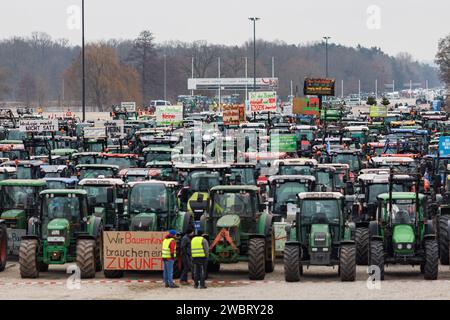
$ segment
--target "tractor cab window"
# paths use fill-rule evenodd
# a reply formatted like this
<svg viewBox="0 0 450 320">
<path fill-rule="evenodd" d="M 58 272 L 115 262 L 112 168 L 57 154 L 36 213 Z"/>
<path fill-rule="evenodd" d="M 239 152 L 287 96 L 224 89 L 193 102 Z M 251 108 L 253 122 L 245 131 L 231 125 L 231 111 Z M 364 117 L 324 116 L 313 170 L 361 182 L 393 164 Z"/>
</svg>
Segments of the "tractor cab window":
<svg viewBox="0 0 450 320">
<path fill-rule="evenodd" d="M 350 168 L 350 171 L 356 171 L 360 169 L 360 163 L 359 158 L 357 155 L 349 154 L 338 154 L 333 157 L 333 163 L 348 164 Z"/>
<path fill-rule="evenodd" d="M 293 182 L 286 182 L 276 186 L 274 197 L 274 210 L 276 211 L 281 209 L 281 206 L 287 203 L 296 203 L 296 197 L 298 193 L 308 192 L 308 187 L 305 183 Z"/>
<path fill-rule="evenodd" d="M 95 203 L 98 204 L 108 204 L 107 193 L 108 188 L 107 187 L 89 186 L 85 186 L 83 189 L 87 191 L 88 194 L 88 198 L 93 199 L 94 199 Z"/>
<path fill-rule="evenodd" d="M 78 197 L 56 196 L 54 197 L 49 197 L 44 199 L 43 213 L 44 219 L 48 223 L 44 223 L 46 226 L 52 219 L 67 219 L 71 223 L 78 223 L 80 215 L 80 202 Z"/>
<path fill-rule="evenodd" d="M 113 171 L 113 170 L 105 168 L 106 169 L 87 169 L 81 170 L 80 175 L 80 180 L 88 178 L 98 178 L 99 176 L 103 176 L 107 178 L 111 178 L 114 176 Z"/>
<path fill-rule="evenodd" d="M 257 203 L 256 194 L 248 192 L 232 192 L 222 193 L 218 192 L 214 194 L 213 202 L 214 204 L 213 211 L 213 215 L 219 217 L 228 214 L 233 214 L 237 215 L 241 217 L 253 217 L 256 211 L 255 204 Z"/>
<path fill-rule="evenodd" d="M 215 186 L 220 185 L 220 178 L 219 173 L 214 172 L 212 173 L 204 172 L 200 172 L 196 171 L 198 172 L 193 172 L 189 174 L 185 182 L 186 185 L 190 186 L 193 191 L 208 192 L 211 188 Z"/>
<path fill-rule="evenodd" d="M 311 175 L 312 171 L 312 168 L 309 166 L 305 166 L 299 165 L 297 166 L 281 166 L 280 165 L 278 174 L 281 175 Z"/>
<path fill-rule="evenodd" d="M 347 179 L 346 178 L 346 173 L 344 172 L 336 172 L 335 177 L 336 178 L 335 182 L 335 186 L 338 188 L 344 188 Z"/>
<path fill-rule="evenodd" d="M 368 202 L 371 203 L 376 203 L 377 201 L 377 197 L 381 194 L 390 192 L 389 191 L 389 184 L 385 183 L 386 184 L 373 184 L 369 185 L 367 189 L 368 191 Z M 405 192 L 409 191 L 405 185 L 403 184 L 393 184 L 392 188 L 393 192 Z"/>
<path fill-rule="evenodd" d="M 81 156 L 76 158 L 76 163 L 79 164 L 96 164 L 96 158 L 92 156 Z"/>
<path fill-rule="evenodd" d="M 338 224 L 340 219 L 340 211 L 339 204 L 338 200 L 334 199 L 320 199 L 316 200 L 310 199 L 302 200 L 301 209 L 301 215 L 300 219 L 302 224 Z"/>
<path fill-rule="evenodd" d="M 392 207 L 392 224 L 413 224 L 415 221 L 416 205 L 414 200 L 394 200 Z M 390 206 L 387 202 L 386 210 L 390 211 Z"/>
<path fill-rule="evenodd" d="M 254 174 L 254 170 L 251 168 L 232 168 L 231 171 L 231 175 L 230 179 L 233 183 L 235 185 L 256 185 L 255 175 Z"/>
<path fill-rule="evenodd" d="M 16 186 L 4 186 L 0 195 L 2 207 L 5 209 L 32 209 L 37 207 L 38 203 L 38 198 L 36 194 L 36 190 L 32 187 Z"/>
<path fill-rule="evenodd" d="M 18 166 L 16 170 L 16 178 L 19 179 L 33 179 L 36 177 L 33 177 L 33 171 L 32 167 Z"/>
<path fill-rule="evenodd" d="M 317 183 L 317 184 L 327 186 L 332 186 L 333 182 L 329 172 L 319 171 L 317 173 L 316 171 Z"/>
<path fill-rule="evenodd" d="M 101 159 L 100 163 L 102 164 L 111 165 L 115 165 L 119 166 L 120 169 L 137 167 L 137 160 L 133 158 L 123 157 L 125 158 L 117 157 L 105 157 Z"/>
<path fill-rule="evenodd" d="M 146 155 L 145 161 L 147 162 L 158 161 L 171 161 L 172 159 L 171 160 L 172 155 L 171 152 L 148 152 Z"/>
<path fill-rule="evenodd" d="M 130 213 L 137 214 L 147 212 L 160 213 L 164 213 L 168 211 L 168 202 L 166 189 L 164 185 L 160 184 L 138 184 L 133 187 L 129 199 Z"/>
</svg>

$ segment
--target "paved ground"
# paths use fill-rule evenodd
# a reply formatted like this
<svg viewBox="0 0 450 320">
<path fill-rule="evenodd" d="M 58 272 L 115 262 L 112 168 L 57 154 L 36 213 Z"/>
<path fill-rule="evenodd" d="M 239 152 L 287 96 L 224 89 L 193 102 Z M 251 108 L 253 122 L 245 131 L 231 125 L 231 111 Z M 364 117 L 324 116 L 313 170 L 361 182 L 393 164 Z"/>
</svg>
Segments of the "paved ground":
<svg viewBox="0 0 450 320">
<path fill-rule="evenodd" d="M 418 267 L 404 266 L 389 266 L 386 270 L 385 280 L 381 284 L 380 289 L 368 289 L 367 282 L 368 277 L 365 267 L 359 266 L 357 270 L 357 281 L 349 283 L 342 283 L 337 276 L 337 269 L 322 267 L 316 267 L 306 270 L 300 282 L 296 283 L 285 283 L 282 261 L 279 261 L 274 273 L 267 275 L 265 281 L 258 282 L 248 281 L 245 263 L 223 266 L 221 273 L 212 274 L 207 284 L 208 290 L 196 290 L 189 286 L 182 287 L 178 289 L 167 289 L 162 287 L 161 272 L 141 273 L 128 273 L 121 280 L 106 280 L 101 272 L 92 280 L 81 280 L 81 289 L 70 289 L 67 284 L 66 266 L 51 267 L 49 272 L 41 273 L 39 279 L 20 279 L 18 262 L 10 262 L 4 272 L 0 274 L 0 300 L 13 299 L 166 299 L 187 300 L 194 299 L 255 299 L 259 300 L 290 299 L 450 299 L 450 270 L 448 266 L 440 268 L 439 280 L 433 281 L 426 281 L 420 273 Z"/>
</svg>

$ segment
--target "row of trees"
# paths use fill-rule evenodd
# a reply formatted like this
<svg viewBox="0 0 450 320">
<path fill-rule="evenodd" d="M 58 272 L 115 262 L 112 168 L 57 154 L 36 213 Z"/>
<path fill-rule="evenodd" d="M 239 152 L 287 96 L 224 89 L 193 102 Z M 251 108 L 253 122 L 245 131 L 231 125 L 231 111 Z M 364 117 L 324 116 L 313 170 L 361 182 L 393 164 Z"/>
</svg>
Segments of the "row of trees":
<svg viewBox="0 0 450 320">
<path fill-rule="evenodd" d="M 446 85 L 446 86 L 450 88 L 450 33 L 448 36 L 444 38 L 439 41 L 438 50 L 438 52 L 436 56 L 436 62 L 439 66 L 439 73 L 442 80 Z"/>
<path fill-rule="evenodd" d="M 248 75 L 253 76 L 253 42 L 247 42 L 239 46 L 229 46 L 210 44 L 205 41 L 156 43 L 153 34 L 149 31 L 144 31 L 134 40 L 112 40 L 89 44 L 86 49 L 86 78 L 88 103 L 102 109 L 112 104 L 127 100 L 142 102 L 146 104 L 152 99 L 164 98 L 164 68 L 166 64 L 167 82 L 167 98 L 173 100 L 180 94 L 187 94 L 187 79 L 191 76 L 193 60 L 193 77 L 218 77 L 218 58 L 221 58 L 221 77 L 245 77 L 246 56 L 248 59 Z M 0 99 L 45 105 L 49 101 L 70 101 L 79 106 L 81 96 L 81 65 L 80 48 L 76 46 L 69 46 L 66 40 L 53 40 L 45 33 L 33 33 L 30 38 L 18 37 L 0 41 Z M 358 79 L 364 92 L 374 92 L 374 84 L 377 79 L 380 90 L 394 79 L 397 84 L 413 82 L 421 82 L 424 86 L 427 79 L 430 86 L 436 86 L 440 84 L 436 68 L 414 61 L 410 54 L 402 53 L 394 58 L 382 52 L 380 48 L 366 48 L 359 46 L 355 48 L 332 44 L 329 47 L 329 74 L 337 80 L 337 92 L 341 92 L 340 80 L 344 78 L 344 94 L 358 92 Z M 323 43 L 315 43 L 294 45 L 278 41 L 270 42 L 259 40 L 257 44 L 257 75 L 267 77 L 272 73 L 272 56 L 275 60 L 275 75 L 280 79 L 278 93 L 282 96 L 290 95 L 290 82 L 301 92 L 304 77 L 324 76 L 325 52 Z M 215 92 L 204 92 L 201 94 L 215 94 Z"/>
</svg>

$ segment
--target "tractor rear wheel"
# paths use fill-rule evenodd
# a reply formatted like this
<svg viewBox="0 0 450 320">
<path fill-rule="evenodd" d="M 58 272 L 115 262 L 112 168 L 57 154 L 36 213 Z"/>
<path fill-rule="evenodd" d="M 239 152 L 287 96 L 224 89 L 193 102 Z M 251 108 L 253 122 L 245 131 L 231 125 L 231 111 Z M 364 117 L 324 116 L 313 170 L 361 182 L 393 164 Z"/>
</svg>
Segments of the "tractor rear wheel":
<svg viewBox="0 0 450 320">
<path fill-rule="evenodd" d="M 248 249 L 249 259 L 248 265 L 249 271 L 249 280 L 264 280 L 265 276 L 265 238 L 253 238 L 249 240 L 249 245 Z"/>
<path fill-rule="evenodd" d="M 383 242 L 379 241 L 371 241 L 370 243 L 369 262 L 369 266 L 376 266 L 379 268 L 380 272 L 380 280 L 384 280 L 384 251 Z"/>
<path fill-rule="evenodd" d="M 124 274 L 124 271 L 122 270 L 104 270 L 104 274 L 105 278 L 122 278 Z"/>
<path fill-rule="evenodd" d="M 424 278 L 427 280 L 436 280 L 438 276 L 438 267 L 439 263 L 438 252 L 438 246 L 437 241 L 433 239 L 434 240 L 426 240 L 425 243 L 425 255 L 424 274 Z"/>
<path fill-rule="evenodd" d="M 300 261 L 300 250 L 299 246 L 289 245 L 285 246 L 283 262 L 284 262 L 284 267 L 285 281 L 290 282 L 298 282 L 302 273 L 302 267 Z"/>
<path fill-rule="evenodd" d="M 76 265 L 80 268 L 81 274 L 81 278 L 94 278 L 96 270 L 96 254 L 95 250 L 96 242 L 95 240 L 85 239 L 81 239 L 77 241 L 76 254 Z"/>
<path fill-rule="evenodd" d="M 20 273 L 22 278 L 37 278 L 39 275 L 38 252 L 38 241 L 33 239 L 27 240 L 22 240 L 20 244 L 19 255 Z"/>
<path fill-rule="evenodd" d="M 0 272 L 4 270 L 6 266 L 7 258 L 7 230 L 6 225 L 2 224 L 0 226 Z"/>
<path fill-rule="evenodd" d="M 267 236 L 266 239 L 266 252 L 265 271 L 266 273 L 270 273 L 274 271 L 275 267 L 275 261 L 276 257 L 275 248 L 275 236 L 273 226 L 271 226 Z"/>
<path fill-rule="evenodd" d="M 449 253 L 449 243 L 448 226 L 449 216 L 445 215 L 441 215 L 439 218 L 439 253 L 440 261 L 442 265 L 448 265 L 450 264 Z"/>
<path fill-rule="evenodd" d="M 356 231 L 355 235 L 356 249 L 356 263 L 359 265 L 367 265 L 368 263 L 369 241 L 369 229 L 367 228 L 357 228 Z"/>
<path fill-rule="evenodd" d="M 340 249 L 340 253 L 339 266 L 341 281 L 354 281 L 356 276 L 356 245 L 343 245 Z"/>
<path fill-rule="evenodd" d="M 100 224 L 96 240 L 95 255 L 95 262 L 96 260 L 95 270 L 96 272 L 104 270 L 103 269 L 103 226 L 101 225 Z"/>
</svg>

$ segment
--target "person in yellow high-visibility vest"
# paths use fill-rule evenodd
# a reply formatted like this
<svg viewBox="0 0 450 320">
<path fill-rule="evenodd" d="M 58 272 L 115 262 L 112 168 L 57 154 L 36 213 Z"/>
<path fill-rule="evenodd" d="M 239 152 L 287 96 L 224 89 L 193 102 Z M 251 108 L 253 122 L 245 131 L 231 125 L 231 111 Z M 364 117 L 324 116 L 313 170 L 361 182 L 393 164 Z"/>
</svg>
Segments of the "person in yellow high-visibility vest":
<svg viewBox="0 0 450 320">
<path fill-rule="evenodd" d="M 176 257 L 176 230 L 170 230 L 168 234 L 163 241 L 162 246 L 162 257 L 164 265 L 163 274 L 163 278 L 165 283 L 165 287 L 174 288 L 178 288 L 178 286 L 174 284 L 173 279 L 173 270 L 174 264 Z"/>
<path fill-rule="evenodd" d="M 206 277 L 206 271 L 209 254 L 209 245 L 207 241 L 204 236 L 196 235 L 191 241 L 191 255 L 194 273 L 194 288 L 206 289 L 205 281 Z"/>
</svg>

